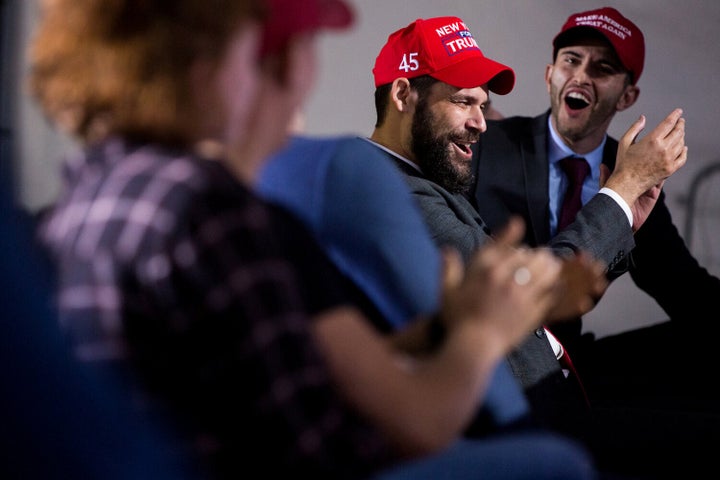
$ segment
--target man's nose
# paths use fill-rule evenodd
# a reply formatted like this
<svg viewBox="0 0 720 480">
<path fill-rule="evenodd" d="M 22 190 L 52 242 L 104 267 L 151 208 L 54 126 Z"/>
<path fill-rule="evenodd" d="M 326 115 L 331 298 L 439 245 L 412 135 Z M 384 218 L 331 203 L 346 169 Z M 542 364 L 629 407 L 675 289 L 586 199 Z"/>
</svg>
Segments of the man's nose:
<svg viewBox="0 0 720 480">
<path fill-rule="evenodd" d="M 485 118 L 482 110 L 479 106 L 477 107 L 473 107 L 472 112 L 468 120 L 467 125 L 470 128 L 476 129 L 482 133 L 487 130 L 487 126 Z"/>
<path fill-rule="evenodd" d="M 577 84 L 582 84 L 588 82 L 591 77 L 590 64 L 584 62 L 575 69 L 573 74 L 573 78 Z"/>
</svg>

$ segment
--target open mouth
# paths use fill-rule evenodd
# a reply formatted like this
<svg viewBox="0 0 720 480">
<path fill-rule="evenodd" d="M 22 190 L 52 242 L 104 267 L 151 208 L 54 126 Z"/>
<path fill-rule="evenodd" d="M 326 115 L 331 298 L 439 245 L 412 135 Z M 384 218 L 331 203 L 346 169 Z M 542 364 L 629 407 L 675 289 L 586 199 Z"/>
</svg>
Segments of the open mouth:
<svg viewBox="0 0 720 480">
<path fill-rule="evenodd" d="M 579 110 L 585 108 L 590 105 L 590 100 L 586 96 L 579 92 L 571 92 L 566 96 L 564 100 L 568 107 L 573 110 Z"/>
<path fill-rule="evenodd" d="M 462 152 L 467 155 L 471 154 L 470 144 L 456 141 L 452 143 Z"/>
</svg>

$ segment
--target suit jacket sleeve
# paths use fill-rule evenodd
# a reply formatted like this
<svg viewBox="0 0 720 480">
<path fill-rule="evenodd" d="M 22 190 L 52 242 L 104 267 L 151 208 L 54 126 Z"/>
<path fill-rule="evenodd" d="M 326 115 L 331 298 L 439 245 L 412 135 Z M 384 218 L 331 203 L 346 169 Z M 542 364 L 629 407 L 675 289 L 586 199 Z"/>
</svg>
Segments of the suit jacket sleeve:
<svg viewBox="0 0 720 480">
<path fill-rule="evenodd" d="M 586 251 L 605 263 L 611 278 L 614 272 L 622 273 L 626 271 L 625 261 L 628 255 L 635 245 L 632 230 L 623 211 L 612 198 L 604 194 L 597 194 L 582 208 L 571 225 L 550 240 L 549 245 L 555 252 L 561 255 L 566 255 L 579 251 Z"/>
</svg>

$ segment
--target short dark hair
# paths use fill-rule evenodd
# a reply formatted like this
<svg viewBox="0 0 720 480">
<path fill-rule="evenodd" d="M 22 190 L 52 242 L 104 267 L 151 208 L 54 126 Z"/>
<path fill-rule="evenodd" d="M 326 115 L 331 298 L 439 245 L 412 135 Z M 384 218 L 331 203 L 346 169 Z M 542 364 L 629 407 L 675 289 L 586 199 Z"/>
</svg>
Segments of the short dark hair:
<svg viewBox="0 0 720 480">
<path fill-rule="evenodd" d="M 383 123 L 385 119 L 389 102 L 389 96 L 392 83 L 387 83 L 376 88 L 375 93 L 376 122 L 375 127 L 380 127 Z M 411 88 L 419 92 L 420 99 L 424 98 L 431 87 L 440 81 L 428 75 L 422 75 L 422 76 L 411 78 L 409 81 Z"/>
</svg>

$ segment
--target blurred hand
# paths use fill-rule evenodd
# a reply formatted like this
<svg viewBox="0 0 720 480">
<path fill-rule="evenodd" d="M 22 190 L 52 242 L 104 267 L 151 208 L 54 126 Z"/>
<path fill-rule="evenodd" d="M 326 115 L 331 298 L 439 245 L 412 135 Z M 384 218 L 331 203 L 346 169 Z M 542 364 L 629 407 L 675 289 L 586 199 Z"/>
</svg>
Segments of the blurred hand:
<svg viewBox="0 0 720 480">
<path fill-rule="evenodd" d="M 562 293 L 548 313 L 547 319 L 548 323 L 577 317 L 591 310 L 607 289 L 608 283 L 605 273 L 607 265 L 584 252 L 579 253 L 566 259 L 562 263 L 560 278 Z"/>
<path fill-rule="evenodd" d="M 441 316 L 449 329 L 463 322 L 469 322 L 484 330 L 484 334 L 507 350 L 516 345 L 532 330 L 542 324 L 550 309 L 556 304 L 561 293 L 561 283 L 562 261 L 546 249 L 531 249 L 518 247 L 524 232 L 524 223 L 517 217 L 511 219 L 507 226 L 496 235 L 495 242 L 484 245 L 472 258 L 464 271 L 459 253 L 452 251 L 446 251 Z M 578 260 L 578 271 L 584 270 Z"/>
</svg>

